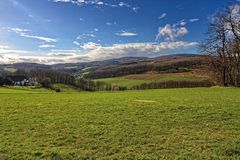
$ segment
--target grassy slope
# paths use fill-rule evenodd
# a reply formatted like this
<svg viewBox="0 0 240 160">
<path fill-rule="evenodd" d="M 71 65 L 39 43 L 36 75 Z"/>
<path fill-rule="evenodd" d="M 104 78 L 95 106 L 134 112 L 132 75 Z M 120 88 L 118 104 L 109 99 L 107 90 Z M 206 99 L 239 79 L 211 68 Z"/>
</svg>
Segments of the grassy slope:
<svg viewBox="0 0 240 160">
<path fill-rule="evenodd" d="M 179 158 L 194 159 L 240 159 L 240 90 L 232 88 L 196 88 L 194 89 L 175 89 L 119 92 L 110 93 L 106 92 L 98 93 L 80 93 L 76 94 L 56 93 L 41 93 L 27 94 L 29 91 L 24 91 L 20 94 L 7 90 L 0 90 L 0 132 L 0 159 L 93 159 L 173 159 Z"/>
<path fill-rule="evenodd" d="M 49 93 L 47 92 L 51 93 L 55 92 L 54 90 L 42 88 L 43 87 L 33 86 L 7 86 L 3 87 L 0 87 L 0 93 L 40 93 L 38 92 L 43 93 Z M 58 83 L 53 85 L 54 88 L 58 88 L 62 91 L 60 92 L 69 93 L 75 93 L 80 91 L 82 91 L 77 88 L 76 87 L 63 84 Z"/>
<path fill-rule="evenodd" d="M 0 87 L 0 93 L 44 93 L 48 92 L 52 93 L 53 91 L 51 90 L 39 87 L 31 86 L 28 87 L 24 86 L 9 86 L 5 87 Z"/>
<path fill-rule="evenodd" d="M 116 77 L 112 78 L 107 78 L 101 79 L 97 79 L 94 81 L 107 82 L 105 83 L 115 84 L 121 86 L 131 87 L 137 85 L 141 85 L 141 84 L 149 82 L 148 80 L 131 79 L 129 79 L 125 77 Z"/>
<path fill-rule="evenodd" d="M 122 77 L 108 78 L 100 79 L 96 79 L 96 81 L 101 81 L 113 84 L 118 84 L 116 85 L 131 87 L 136 85 L 140 85 L 144 83 L 159 82 L 169 81 L 174 80 L 185 80 L 192 81 L 203 80 L 207 79 L 206 77 L 191 73 L 192 72 L 187 72 L 183 73 L 176 73 L 162 74 L 158 74 L 154 73 L 154 74 L 149 73 L 143 74 L 130 75 Z"/>
</svg>

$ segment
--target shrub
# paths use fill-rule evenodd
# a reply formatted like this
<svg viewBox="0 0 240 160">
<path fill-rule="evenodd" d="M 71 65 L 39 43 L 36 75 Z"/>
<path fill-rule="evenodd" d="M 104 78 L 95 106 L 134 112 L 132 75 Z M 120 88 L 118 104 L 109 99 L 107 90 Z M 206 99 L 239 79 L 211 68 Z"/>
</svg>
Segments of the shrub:
<svg viewBox="0 0 240 160">
<path fill-rule="evenodd" d="M 4 84 L 4 78 L 2 77 L 0 77 L 0 86 L 3 86 Z"/>
<path fill-rule="evenodd" d="M 46 78 L 44 79 L 43 79 L 41 83 L 42 87 L 47 88 L 52 88 L 51 78 L 50 80 L 50 78 Z"/>
<path fill-rule="evenodd" d="M 60 88 L 56 88 L 55 91 L 57 92 L 61 92 L 61 89 Z"/>
<path fill-rule="evenodd" d="M 122 91 L 127 90 L 127 87 L 125 86 L 119 86 L 119 90 Z"/>
</svg>

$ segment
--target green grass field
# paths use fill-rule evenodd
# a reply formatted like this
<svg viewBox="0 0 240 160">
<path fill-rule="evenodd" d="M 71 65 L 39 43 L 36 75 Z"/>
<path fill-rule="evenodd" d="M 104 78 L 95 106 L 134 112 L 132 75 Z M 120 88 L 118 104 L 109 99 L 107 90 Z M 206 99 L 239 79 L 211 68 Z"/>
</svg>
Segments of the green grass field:
<svg viewBox="0 0 240 160">
<path fill-rule="evenodd" d="M 15 159 L 19 160 L 38 159 L 53 159 L 51 160 L 67 159 L 153 159 L 240 159 L 240 89 L 230 88 L 206 88 L 184 89 L 172 89 L 118 92 L 73 93 L 71 92 L 56 93 L 48 90 L 27 90 L 0 88 L 0 159 L 3 160 Z"/>
<path fill-rule="evenodd" d="M 165 74 L 150 73 L 140 74 L 130 75 L 122 77 L 107 78 L 99 79 L 94 80 L 96 81 L 100 81 L 108 83 L 115 84 L 121 86 L 125 86 L 129 88 L 134 87 L 132 86 L 140 85 L 144 83 L 158 82 L 173 81 L 185 81 L 183 80 L 190 81 L 199 81 L 208 79 L 207 77 L 198 75 L 190 72 L 185 72 L 183 73 L 163 73 Z"/>
</svg>

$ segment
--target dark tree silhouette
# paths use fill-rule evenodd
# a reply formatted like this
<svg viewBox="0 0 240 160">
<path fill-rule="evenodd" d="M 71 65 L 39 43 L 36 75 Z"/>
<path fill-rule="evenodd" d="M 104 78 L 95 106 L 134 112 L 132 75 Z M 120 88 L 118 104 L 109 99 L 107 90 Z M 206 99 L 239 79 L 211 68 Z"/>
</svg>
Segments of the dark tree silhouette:
<svg viewBox="0 0 240 160">
<path fill-rule="evenodd" d="M 240 86 L 240 14 L 239 3 L 228 6 L 225 10 L 218 13 L 215 16 L 209 27 L 208 35 L 208 39 L 204 42 L 202 46 L 203 50 L 209 57 L 210 66 L 213 72 L 216 76 L 220 83 L 225 86 L 231 85 L 232 86 Z"/>
</svg>

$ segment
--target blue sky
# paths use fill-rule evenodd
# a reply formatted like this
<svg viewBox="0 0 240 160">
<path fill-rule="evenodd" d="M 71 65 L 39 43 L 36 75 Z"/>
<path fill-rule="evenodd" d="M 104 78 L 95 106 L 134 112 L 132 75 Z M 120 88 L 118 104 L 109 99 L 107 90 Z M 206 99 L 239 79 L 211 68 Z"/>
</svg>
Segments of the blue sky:
<svg viewBox="0 0 240 160">
<path fill-rule="evenodd" d="M 47 63 L 47 64 L 60 63 L 80 62 L 109 59 L 130 56 L 142 56 L 151 57 L 179 53 L 198 53 L 198 45 L 204 38 L 204 34 L 207 30 L 208 25 L 212 15 L 225 6 L 229 4 L 229 0 L 127 0 L 0 0 L 0 63 L 26 62 Z"/>
</svg>

